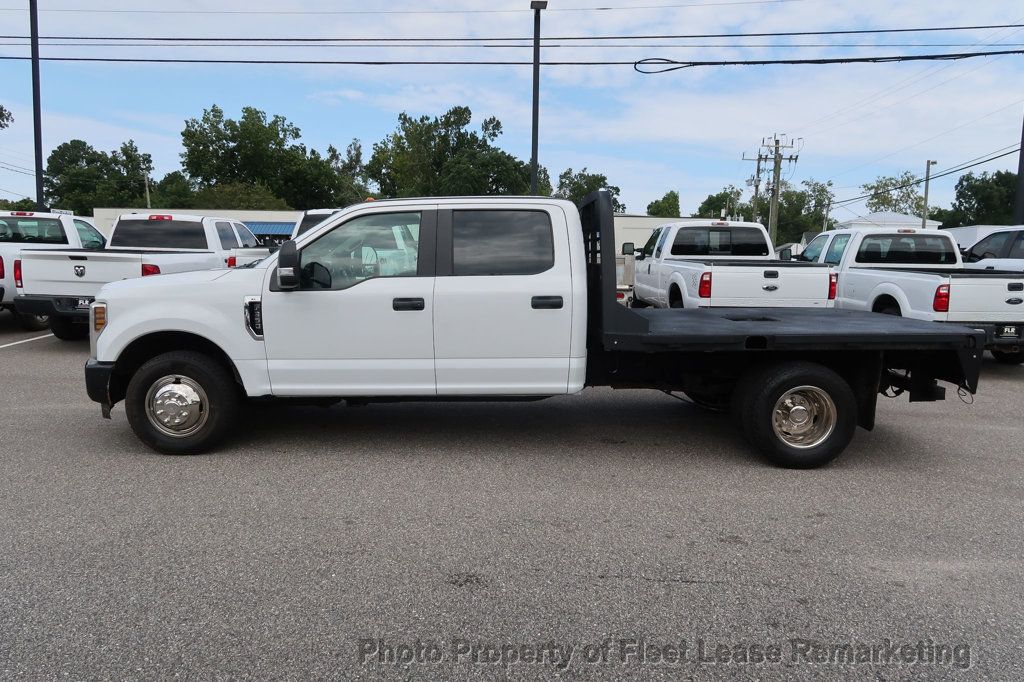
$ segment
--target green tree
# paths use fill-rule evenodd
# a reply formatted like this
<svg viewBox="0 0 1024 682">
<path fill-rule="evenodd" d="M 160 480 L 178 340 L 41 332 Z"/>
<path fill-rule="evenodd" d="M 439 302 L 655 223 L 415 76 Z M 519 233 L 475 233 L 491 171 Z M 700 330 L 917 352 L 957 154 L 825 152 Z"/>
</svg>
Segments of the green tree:
<svg viewBox="0 0 1024 682">
<path fill-rule="evenodd" d="M 12 200 L 0 199 L 0 210 L 7 211 L 24 211 L 22 210 L 32 211 L 36 209 L 36 201 L 28 197 L 17 200 Z"/>
<path fill-rule="evenodd" d="M 577 204 L 589 193 L 602 189 L 606 189 L 611 193 L 614 213 L 624 213 L 627 207 L 619 201 L 620 187 L 609 185 L 607 177 L 603 174 L 591 173 L 585 167 L 575 173 L 572 168 L 567 169 L 560 174 L 554 196 L 572 201 Z"/>
<path fill-rule="evenodd" d="M 868 210 L 872 212 L 886 211 L 919 216 L 923 213 L 924 203 L 917 176 L 908 170 L 897 176 L 880 176 L 873 182 L 862 185 L 863 193 L 872 195 L 865 202 Z"/>
<path fill-rule="evenodd" d="M 469 129 L 473 115 L 468 107 L 457 106 L 437 117 L 412 117 L 405 113 L 399 114 L 398 129 L 374 145 L 371 157 L 365 166 L 365 176 L 377 185 L 382 196 L 391 197 L 455 195 L 525 194 L 529 190 L 530 170 L 527 164 L 493 145 L 503 129 L 498 119 L 491 117 L 483 121 L 478 132 Z"/>
<path fill-rule="evenodd" d="M 699 206 L 696 212 L 692 213 L 690 217 L 715 218 L 721 217 L 723 209 L 726 215 L 739 215 L 750 211 L 746 204 L 740 202 L 743 191 L 733 185 L 729 185 L 719 192 L 708 196 Z"/>
<path fill-rule="evenodd" d="M 244 107 L 240 119 L 228 119 L 217 105 L 203 112 L 202 118 L 187 120 L 182 135 L 182 164 L 185 171 L 200 190 L 222 184 L 262 185 L 287 204 L 299 209 L 330 207 L 352 202 L 354 179 L 342 175 L 332 162 L 337 155 L 336 151 L 329 151 L 326 157 L 298 142 L 301 134 L 299 128 L 280 115 L 269 117 L 262 111 L 253 107 Z"/>
<path fill-rule="evenodd" d="M 13 116 L 10 111 L 1 105 L 0 106 L 0 130 L 7 128 L 14 121 Z"/>
<path fill-rule="evenodd" d="M 151 188 L 151 203 L 154 208 L 194 208 L 195 192 L 193 184 L 182 171 L 174 171 L 167 174 Z"/>
<path fill-rule="evenodd" d="M 653 201 L 647 205 L 647 215 L 652 216 L 670 218 L 680 218 L 679 195 L 677 191 L 668 191 L 661 199 Z"/>
<path fill-rule="evenodd" d="M 1017 179 L 1017 175 L 1009 171 L 995 171 L 994 173 L 984 172 L 979 175 L 969 172 L 958 179 L 955 190 L 955 197 L 951 209 L 935 209 L 930 211 L 930 217 L 942 221 L 943 227 L 949 228 L 963 225 L 982 224 L 1000 225 L 1012 223 Z"/>
<path fill-rule="evenodd" d="M 239 182 L 227 182 L 200 189 L 193 197 L 194 208 L 205 209 L 238 209 L 261 210 L 287 210 L 291 208 L 286 202 L 274 194 L 270 189 L 263 185 Z"/>
<path fill-rule="evenodd" d="M 54 207 L 71 210 L 80 215 L 91 215 L 94 208 L 99 206 L 118 207 L 142 205 L 146 178 L 153 168 L 150 155 L 140 151 L 131 139 L 110 154 L 97 150 L 82 140 L 71 140 L 56 147 L 48 158 L 44 180 L 44 187 L 47 203 Z"/>
<path fill-rule="evenodd" d="M 784 181 L 780 189 L 779 214 L 776 239 L 779 244 L 799 242 L 804 232 L 820 232 L 824 227 L 832 227 L 836 223 L 830 217 L 826 223 L 826 215 L 834 198 L 831 181 L 822 183 L 809 178 L 801 183 L 803 189 L 799 189 Z"/>
</svg>

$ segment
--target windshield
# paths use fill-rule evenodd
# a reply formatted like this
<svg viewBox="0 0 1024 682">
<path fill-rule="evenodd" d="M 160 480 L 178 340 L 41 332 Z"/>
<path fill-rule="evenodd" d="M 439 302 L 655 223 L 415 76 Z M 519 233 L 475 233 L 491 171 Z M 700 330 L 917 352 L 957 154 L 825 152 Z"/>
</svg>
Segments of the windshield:
<svg viewBox="0 0 1024 682">
<path fill-rule="evenodd" d="M 0 242 L 19 243 L 68 244 L 66 235 L 58 219 L 48 218 L 1 216 L 0 221 Z"/>
</svg>

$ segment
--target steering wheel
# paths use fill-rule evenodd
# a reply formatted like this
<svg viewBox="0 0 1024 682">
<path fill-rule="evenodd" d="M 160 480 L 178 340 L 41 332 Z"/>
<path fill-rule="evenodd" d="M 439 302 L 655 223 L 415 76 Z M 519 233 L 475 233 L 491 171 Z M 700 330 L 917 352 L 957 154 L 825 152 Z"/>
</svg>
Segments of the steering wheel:
<svg viewBox="0 0 1024 682">
<path fill-rule="evenodd" d="M 361 249 L 363 277 L 373 277 L 380 275 L 380 258 L 376 249 L 371 246 L 363 246 Z"/>
</svg>

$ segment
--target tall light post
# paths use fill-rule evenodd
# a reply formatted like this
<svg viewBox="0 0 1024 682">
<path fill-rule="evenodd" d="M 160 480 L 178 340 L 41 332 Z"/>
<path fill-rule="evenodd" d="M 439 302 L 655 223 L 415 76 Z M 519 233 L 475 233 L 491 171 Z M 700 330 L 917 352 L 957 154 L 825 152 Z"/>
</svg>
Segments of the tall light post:
<svg viewBox="0 0 1024 682">
<path fill-rule="evenodd" d="M 937 161 L 933 160 L 928 160 L 926 163 L 926 172 L 925 177 L 923 202 L 924 202 L 921 228 L 926 230 L 928 217 L 928 205 L 929 193 L 930 175 L 931 167 L 937 164 Z"/>
<path fill-rule="evenodd" d="M 533 73 L 532 137 L 530 194 L 535 196 L 538 192 L 538 145 L 539 111 L 540 58 L 541 11 L 547 8 L 548 0 L 533 0 L 530 6 L 534 11 Z"/>
<path fill-rule="evenodd" d="M 31 57 L 32 87 L 33 91 L 34 141 L 35 176 L 36 194 L 36 209 L 42 212 L 45 208 L 43 190 L 43 172 L 41 128 L 41 105 L 40 82 L 38 14 L 37 0 L 29 0 L 30 21 Z"/>
</svg>

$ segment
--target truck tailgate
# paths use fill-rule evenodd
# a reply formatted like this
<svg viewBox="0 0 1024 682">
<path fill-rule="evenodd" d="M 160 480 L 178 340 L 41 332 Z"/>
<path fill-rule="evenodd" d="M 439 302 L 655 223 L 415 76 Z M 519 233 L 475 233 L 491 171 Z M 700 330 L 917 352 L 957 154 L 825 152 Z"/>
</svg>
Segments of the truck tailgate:
<svg viewBox="0 0 1024 682">
<path fill-rule="evenodd" d="M 141 276 L 142 254 L 111 251 L 22 251 L 23 293 L 27 295 L 48 295 L 84 297 L 93 297 L 104 284 L 113 281 Z"/>
<path fill-rule="evenodd" d="M 830 267 L 794 265 L 784 262 L 769 262 L 758 264 L 713 263 L 711 268 L 712 280 L 710 307 L 832 307 L 834 301 L 829 300 L 829 279 L 831 271 Z"/>
<path fill-rule="evenodd" d="M 1024 273 L 1016 275 L 1004 273 L 979 272 L 952 276 L 950 282 L 949 312 L 946 320 L 952 322 L 1024 322 Z"/>
</svg>

